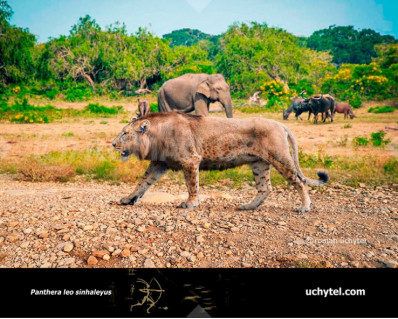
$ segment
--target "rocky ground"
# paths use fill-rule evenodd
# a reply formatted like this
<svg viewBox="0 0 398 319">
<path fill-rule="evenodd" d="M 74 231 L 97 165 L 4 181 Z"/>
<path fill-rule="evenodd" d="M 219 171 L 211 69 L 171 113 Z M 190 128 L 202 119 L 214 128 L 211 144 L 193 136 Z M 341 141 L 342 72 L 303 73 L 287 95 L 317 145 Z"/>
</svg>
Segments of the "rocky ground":
<svg viewBox="0 0 398 319">
<path fill-rule="evenodd" d="M 398 191 L 386 188 L 367 189 L 365 185 L 357 189 L 334 184 L 310 191 L 314 207 L 310 213 L 300 214 L 292 211 L 300 204 L 297 192 L 290 188 L 277 187 L 262 206 L 257 211 L 240 211 L 235 209 L 240 205 L 251 200 L 255 193 L 254 187 L 248 186 L 241 190 L 235 190 L 220 186 L 201 188 L 201 200 L 199 208 L 193 211 L 175 208 L 177 204 L 186 197 L 186 186 L 160 184 L 156 186 L 135 206 L 121 206 L 108 204 L 130 193 L 132 185 L 114 185 L 82 182 L 66 183 L 32 183 L 15 181 L 3 174 L 0 178 L 0 266 L 20 268 L 99 267 L 109 268 L 116 267 L 280 267 L 398 267 Z"/>
</svg>

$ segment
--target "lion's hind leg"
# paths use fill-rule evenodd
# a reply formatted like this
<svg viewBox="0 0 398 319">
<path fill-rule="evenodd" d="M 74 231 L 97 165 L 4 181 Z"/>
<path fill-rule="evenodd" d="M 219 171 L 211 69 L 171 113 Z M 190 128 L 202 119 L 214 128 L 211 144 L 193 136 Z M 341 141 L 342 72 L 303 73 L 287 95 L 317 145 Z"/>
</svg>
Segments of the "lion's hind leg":
<svg viewBox="0 0 398 319">
<path fill-rule="evenodd" d="M 251 164 L 252 171 L 255 179 L 256 185 L 257 193 L 254 199 L 249 203 L 242 205 L 239 209 L 246 210 L 252 210 L 256 209 L 260 205 L 261 205 L 268 195 L 272 190 L 271 182 L 270 177 L 270 164 L 263 161 L 259 161 Z"/>
</svg>

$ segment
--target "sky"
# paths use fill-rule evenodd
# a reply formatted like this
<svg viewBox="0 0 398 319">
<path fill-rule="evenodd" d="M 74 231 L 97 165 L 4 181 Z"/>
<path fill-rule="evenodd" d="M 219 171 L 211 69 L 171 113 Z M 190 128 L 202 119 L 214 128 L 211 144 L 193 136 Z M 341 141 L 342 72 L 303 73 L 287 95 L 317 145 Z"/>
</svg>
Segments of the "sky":
<svg viewBox="0 0 398 319">
<path fill-rule="evenodd" d="M 38 37 L 38 42 L 45 42 L 51 37 L 55 38 L 61 35 L 68 35 L 72 26 L 77 23 L 78 19 L 88 14 L 103 28 L 117 21 L 125 23 L 130 34 L 137 31 L 139 27 L 146 27 L 159 37 L 176 29 L 187 28 L 199 29 L 203 32 L 216 35 L 226 31 L 227 27 L 236 22 L 252 22 L 266 23 L 271 27 L 279 27 L 297 36 L 309 36 L 316 30 L 327 28 L 331 25 L 343 26 L 352 25 L 357 29 L 370 28 L 384 35 L 392 35 L 398 39 L 398 0 L 144 0 L 7 0 L 14 12 L 11 23 L 20 27 L 26 28 Z"/>
</svg>

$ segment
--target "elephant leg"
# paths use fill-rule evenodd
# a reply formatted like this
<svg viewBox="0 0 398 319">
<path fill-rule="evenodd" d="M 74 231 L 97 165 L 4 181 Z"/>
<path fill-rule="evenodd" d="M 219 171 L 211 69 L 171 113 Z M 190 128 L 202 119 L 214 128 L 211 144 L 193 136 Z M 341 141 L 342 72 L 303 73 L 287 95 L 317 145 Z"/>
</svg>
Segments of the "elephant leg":
<svg viewBox="0 0 398 319">
<path fill-rule="evenodd" d="M 209 114 L 209 101 L 202 95 L 197 93 L 195 103 L 195 108 L 196 114 L 204 116 L 208 116 Z"/>
<path fill-rule="evenodd" d="M 172 110 L 168 104 L 165 97 L 164 91 L 162 88 L 159 90 L 158 97 L 158 109 L 160 113 L 168 112 L 172 111 Z"/>
<path fill-rule="evenodd" d="M 138 199 L 142 197 L 149 187 L 155 183 L 167 170 L 166 164 L 159 162 L 151 162 L 141 181 L 138 184 L 132 194 L 128 196 L 121 199 L 120 202 L 123 205 L 134 205 Z"/>
</svg>

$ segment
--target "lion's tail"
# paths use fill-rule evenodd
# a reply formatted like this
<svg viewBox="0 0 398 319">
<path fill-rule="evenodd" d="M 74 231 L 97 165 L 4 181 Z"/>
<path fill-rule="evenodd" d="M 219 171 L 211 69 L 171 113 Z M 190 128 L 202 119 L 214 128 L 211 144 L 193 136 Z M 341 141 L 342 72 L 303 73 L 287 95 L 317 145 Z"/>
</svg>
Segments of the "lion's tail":
<svg viewBox="0 0 398 319">
<path fill-rule="evenodd" d="M 299 163 L 298 156 L 298 149 L 296 140 L 293 134 L 290 130 L 290 129 L 285 126 L 285 129 L 288 135 L 288 141 L 292 149 L 292 157 L 298 173 L 298 176 L 303 180 L 305 180 L 308 185 L 317 186 L 319 186 L 325 184 L 329 181 L 329 175 L 325 172 L 321 171 L 317 172 L 317 174 L 319 178 L 318 180 L 310 179 L 304 176 L 304 175 L 301 170 Z"/>
</svg>

